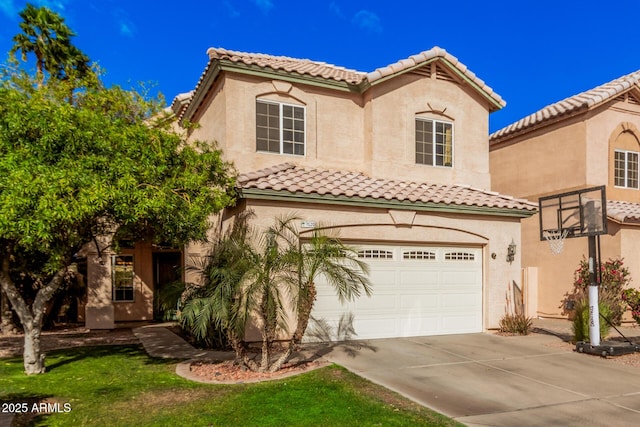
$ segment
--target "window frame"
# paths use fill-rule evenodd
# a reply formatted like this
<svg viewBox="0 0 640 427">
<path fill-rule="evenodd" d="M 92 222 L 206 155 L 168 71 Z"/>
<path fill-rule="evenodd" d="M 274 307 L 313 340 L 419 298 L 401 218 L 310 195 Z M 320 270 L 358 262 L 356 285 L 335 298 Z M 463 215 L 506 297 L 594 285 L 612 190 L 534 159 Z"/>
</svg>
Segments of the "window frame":
<svg viewBox="0 0 640 427">
<path fill-rule="evenodd" d="M 443 168 L 453 168 L 455 164 L 455 127 L 453 121 L 440 120 L 429 117 L 415 116 L 414 121 L 414 160 L 415 164 Z M 450 126 L 451 131 L 450 154 L 449 152 L 450 161 L 446 162 L 447 155 L 446 152 L 446 141 L 442 144 L 437 143 L 437 130 L 436 128 L 439 123 L 445 126 Z M 418 122 L 426 123 L 431 122 L 431 141 L 418 141 Z M 431 144 L 431 163 L 418 161 L 418 143 L 426 145 Z M 439 145 L 443 146 L 443 152 L 439 155 L 438 150 Z M 426 152 L 419 153 L 426 158 L 429 154 Z M 438 157 L 442 157 L 442 164 L 438 164 Z"/>
<path fill-rule="evenodd" d="M 274 101 L 266 99 L 257 98 L 255 116 L 256 121 L 255 125 L 256 133 L 256 152 L 278 154 L 283 155 L 302 156 L 306 156 L 307 140 L 306 136 L 307 132 L 306 127 L 307 123 L 306 112 L 306 106 L 278 101 Z M 258 134 L 260 126 L 258 123 L 258 103 L 278 106 L 278 151 L 270 150 L 267 142 L 267 149 L 259 149 L 258 142 L 260 138 Z M 291 116 L 284 117 L 284 111 L 286 107 L 292 108 Z M 303 110 L 301 119 L 295 117 L 295 109 Z M 302 121 L 302 129 L 296 129 L 295 123 L 297 119 Z M 285 129 L 284 124 L 285 120 L 292 120 L 291 127 Z M 295 134 L 302 134 L 302 142 L 295 141 Z M 290 141 L 285 139 L 285 132 L 292 132 Z M 291 152 L 285 152 L 285 144 L 291 144 Z M 296 153 L 296 147 L 302 145 L 302 153 Z"/>
<path fill-rule="evenodd" d="M 640 153 L 632 150 L 614 149 L 613 179 L 615 188 L 635 189 L 636 190 L 640 189 Z M 623 165 L 622 169 L 618 167 L 619 162 L 618 157 L 619 154 L 624 155 L 624 159 L 621 160 Z M 632 165 L 635 164 L 635 177 L 630 175 L 631 170 L 630 165 Z M 630 164 L 630 159 L 631 155 L 635 156 L 635 162 Z M 621 177 L 624 182 L 621 184 L 617 183 Z M 630 185 L 630 181 L 635 181 L 635 186 Z M 623 176 L 618 176 L 621 171 Z"/>
<path fill-rule="evenodd" d="M 112 255 L 111 259 L 112 273 L 112 302 L 135 302 L 135 279 L 136 275 L 135 272 L 135 258 L 133 254 L 121 254 L 117 255 Z M 122 272 L 129 273 L 126 275 L 130 276 L 130 285 L 124 286 L 118 286 L 116 283 L 116 277 L 118 270 L 117 259 L 129 258 L 130 260 L 127 265 L 123 265 Z M 130 298 L 127 298 L 129 293 L 131 294 Z"/>
</svg>

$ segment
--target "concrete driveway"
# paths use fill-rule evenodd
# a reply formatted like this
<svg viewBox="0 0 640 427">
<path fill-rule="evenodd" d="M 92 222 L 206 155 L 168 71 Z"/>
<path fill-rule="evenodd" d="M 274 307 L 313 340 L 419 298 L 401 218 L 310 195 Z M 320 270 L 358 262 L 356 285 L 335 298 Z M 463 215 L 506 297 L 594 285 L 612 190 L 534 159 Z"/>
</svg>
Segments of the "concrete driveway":
<svg viewBox="0 0 640 427">
<path fill-rule="evenodd" d="M 595 356 L 580 354 L 559 347 L 563 341 L 552 335 L 537 334 L 521 337 L 506 337 L 487 334 L 460 335 L 373 340 L 362 341 L 359 349 L 352 345 L 340 344 L 330 350 L 326 358 L 374 382 L 382 385 L 469 426 L 636 426 L 640 425 L 640 368 L 627 366 Z"/>
</svg>

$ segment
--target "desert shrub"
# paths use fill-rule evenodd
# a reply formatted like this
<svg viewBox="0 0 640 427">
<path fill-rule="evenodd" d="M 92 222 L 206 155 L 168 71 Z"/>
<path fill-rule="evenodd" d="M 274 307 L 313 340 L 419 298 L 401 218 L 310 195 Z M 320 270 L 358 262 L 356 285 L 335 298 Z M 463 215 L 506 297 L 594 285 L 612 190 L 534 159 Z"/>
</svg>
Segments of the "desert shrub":
<svg viewBox="0 0 640 427">
<path fill-rule="evenodd" d="M 613 325 L 621 325 L 622 317 L 627 308 L 627 304 L 623 299 L 623 291 L 629 284 L 631 280 L 630 274 L 622 259 L 611 259 L 600 265 L 600 281 L 598 289 L 599 299 L 600 303 L 605 303 L 608 307 L 608 315 L 606 316 Z M 588 260 L 583 257 L 578 268 L 574 273 L 574 281 L 572 293 L 565 294 L 562 306 L 563 308 L 570 307 L 574 307 L 577 316 L 577 306 L 579 301 L 588 299 L 589 273 Z"/>
<path fill-rule="evenodd" d="M 509 283 L 506 293 L 505 315 L 499 320 L 499 328 L 500 332 L 504 333 L 522 335 L 528 335 L 532 328 L 532 317 L 527 317 L 524 313 L 524 299 L 522 293 L 514 281 L 513 288 Z"/>
<path fill-rule="evenodd" d="M 575 341 L 582 341 L 586 342 L 590 341 L 589 336 L 589 307 L 588 298 L 581 298 L 575 302 L 575 315 L 572 322 L 572 327 L 574 335 Z M 610 318 L 612 310 L 606 301 L 600 301 L 598 305 L 600 314 L 606 318 Z M 602 340 L 609 334 L 610 326 L 604 319 L 600 318 L 599 323 L 600 336 Z"/>
<path fill-rule="evenodd" d="M 500 332 L 521 335 L 527 335 L 530 333 L 532 326 L 532 318 L 528 317 L 521 313 L 517 314 L 506 314 L 500 319 L 499 324 Z"/>
</svg>

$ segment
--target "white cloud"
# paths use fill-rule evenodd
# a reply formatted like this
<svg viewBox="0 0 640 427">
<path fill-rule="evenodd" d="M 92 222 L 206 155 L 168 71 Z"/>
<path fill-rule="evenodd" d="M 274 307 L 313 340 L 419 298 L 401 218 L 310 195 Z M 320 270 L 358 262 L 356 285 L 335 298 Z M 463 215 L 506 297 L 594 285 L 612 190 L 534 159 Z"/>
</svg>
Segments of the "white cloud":
<svg viewBox="0 0 640 427">
<path fill-rule="evenodd" d="M 23 10 L 24 6 L 19 9 L 14 0 L 0 0 L 0 14 L 2 14 L 14 21 L 19 21 L 19 12 Z M 30 0 L 29 2 L 37 7 L 44 6 L 52 10 L 52 11 L 60 13 L 66 9 L 66 4 L 68 4 L 70 0 Z"/>
<path fill-rule="evenodd" d="M 254 0 L 255 3 L 257 7 L 261 9 L 264 13 L 268 13 L 274 6 L 273 2 L 270 0 Z"/>
<path fill-rule="evenodd" d="M 240 12 L 228 1 L 224 1 L 224 3 L 223 3 L 228 12 L 229 16 L 232 18 L 236 18 L 240 16 Z"/>
<path fill-rule="evenodd" d="M 136 33 L 136 26 L 130 18 L 127 12 L 121 9 L 115 9 L 112 13 L 113 15 L 120 34 L 126 37 L 134 37 Z"/>
<path fill-rule="evenodd" d="M 341 19 L 345 19 L 346 17 L 342 11 L 340 7 L 337 3 L 332 1 L 329 5 L 329 10 L 332 12 Z"/>
<path fill-rule="evenodd" d="M 365 10 L 360 10 L 353 16 L 352 22 L 361 28 L 365 30 L 369 31 L 373 33 L 382 33 L 382 27 L 381 20 L 375 13 Z"/>
<path fill-rule="evenodd" d="M 16 20 L 18 13 L 18 11 L 12 0 L 0 0 L 0 12 L 5 15 L 9 18 L 13 20 Z"/>
<path fill-rule="evenodd" d="M 37 6 L 43 6 L 48 8 L 54 11 L 59 12 L 64 11 L 69 0 L 35 0 L 30 2 Z"/>
</svg>

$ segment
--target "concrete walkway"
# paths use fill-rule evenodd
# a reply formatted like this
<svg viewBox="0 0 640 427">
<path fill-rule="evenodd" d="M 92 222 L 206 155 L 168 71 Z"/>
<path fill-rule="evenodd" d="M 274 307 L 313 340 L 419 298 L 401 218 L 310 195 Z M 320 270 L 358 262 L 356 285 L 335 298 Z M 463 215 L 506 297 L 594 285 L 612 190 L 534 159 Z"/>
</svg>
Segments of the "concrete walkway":
<svg viewBox="0 0 640 427">
<path fill-rule="evenodd" d="M 227 352 L 207 350 L 200 350 L 195 348 L 181 337 L 168 329 L 172 324 L 153 324 L 132 329 L 135 336 L 139 339 L 145 350 L 152 357 L 168 359 L 189 359 L 222 360 L 232 360 L 234 356 L 233 352 Z"/>
</svg>

